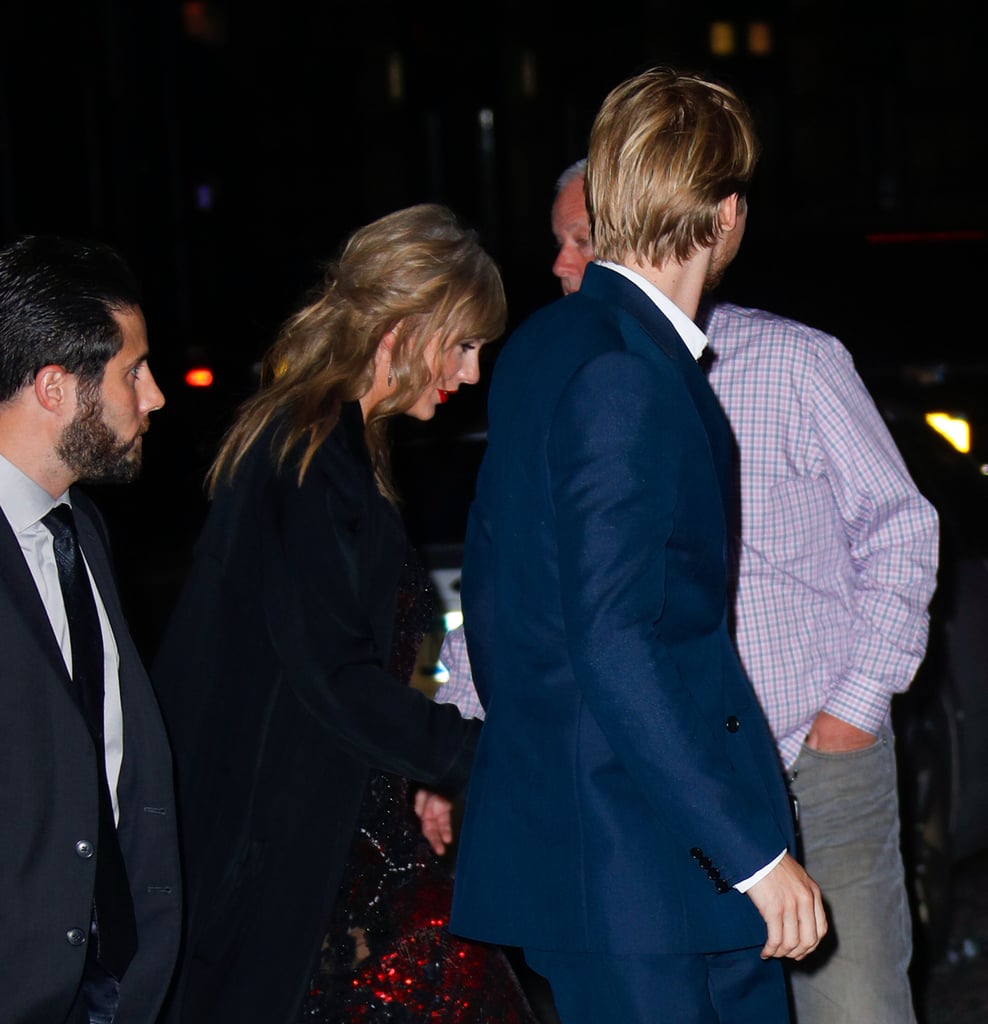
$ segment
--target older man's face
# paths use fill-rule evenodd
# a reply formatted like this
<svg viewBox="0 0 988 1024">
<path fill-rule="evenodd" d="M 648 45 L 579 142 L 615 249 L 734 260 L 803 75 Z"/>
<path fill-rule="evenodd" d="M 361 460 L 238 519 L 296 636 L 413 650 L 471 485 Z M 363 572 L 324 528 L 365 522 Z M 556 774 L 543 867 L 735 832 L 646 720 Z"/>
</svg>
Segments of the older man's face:
<svg viewBox="0 0 988 1024">
<path fill-rule="evenodd" d="M 580 177 L 567 183 L 558 193 L 552 207 L 551 216 L 552 229 L 559 249 L 558 253 L 551 271 L 560 279 L 564 295 L 579 290 L 586 265 L 593 259 L 589 221 L 584 198 L 584 179 Z"/>
</svg>

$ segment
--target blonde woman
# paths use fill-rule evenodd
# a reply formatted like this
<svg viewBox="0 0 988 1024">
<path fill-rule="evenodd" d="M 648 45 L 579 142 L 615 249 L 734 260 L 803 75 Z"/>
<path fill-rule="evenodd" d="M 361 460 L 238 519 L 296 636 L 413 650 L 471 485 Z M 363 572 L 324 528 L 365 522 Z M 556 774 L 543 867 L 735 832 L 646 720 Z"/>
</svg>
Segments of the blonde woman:
<svg viewBox="0 0 988 1024">
<path fill-rule="evenodd" d="M 385 1020 L 401 1005 L 407 1020 L 487 1020 L 474 975 L 504 972 L 509 1006 L 494 1008 L 494 1020 L 531 1019 L 500 953 L 454 941 L 445 930 L 450 880 L 409 812 L 409 780 L 451 797 L 464 789 L 480 727 L 405 685 L 428 610 L 426 588 L 403 530 L 389 468 L 387 422 L 398 413 L 429 420 L 450 394 L 478 380 L 480 347 L 501 334 L 506 317 L 502 282 L 492 259 L 444 206 L 422 205 L 393 213 L 355 232 L 310 302 L 287 321 L 265 360 L 261 390 L 238 412 L 208 476 L 213 501 L 187 582 L 163 641 L 154 673 L 176 760 L 187 896 L 185 943 L 166 1019 L 183 1023 Z"/>
</svg>

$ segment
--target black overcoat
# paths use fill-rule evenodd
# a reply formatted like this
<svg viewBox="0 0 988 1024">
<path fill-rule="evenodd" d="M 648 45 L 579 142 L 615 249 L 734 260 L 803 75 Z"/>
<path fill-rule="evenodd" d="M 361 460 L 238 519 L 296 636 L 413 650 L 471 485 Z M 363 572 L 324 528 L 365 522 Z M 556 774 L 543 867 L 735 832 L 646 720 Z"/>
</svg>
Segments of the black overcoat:
<svg viewBox="0 0 988 1024">
<path fill-rule="evenodd" d="M 187 892 L 185 939 L 167 1019 L 184 1024 L 262 1021 L 274 1024 L 296 1020 L 337 890 L 370 769 L 396 772 L 453 795 L 464 789 L 480 726 L 391 677 L 388 670 L 397 588 L 407 542 L 399 514 L 378 492 L 364 441 L 360 408 L 346 403 L 340 422 L 318 450 L 300 486 L 293 458 L 277 470 L 268 432 L 253 445 L 233 480 L 213 501 L 184 589 L 166 631 L 152 672 L 173 746 L 177 769 L 180 827 Z"/>
</svg>

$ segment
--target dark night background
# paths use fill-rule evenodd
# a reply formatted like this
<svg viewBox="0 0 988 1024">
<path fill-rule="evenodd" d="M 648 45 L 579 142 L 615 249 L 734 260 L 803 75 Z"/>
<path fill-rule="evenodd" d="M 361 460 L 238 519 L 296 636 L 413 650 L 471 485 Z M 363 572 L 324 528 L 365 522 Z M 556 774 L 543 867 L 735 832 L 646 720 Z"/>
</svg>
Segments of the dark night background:
<svg viewBox="0 0 988 1024">
<path fill-rule="evenodd" d="M 94 236 L 117 246 L 143 280 L 154 375 L 168 398 L 145 441 L 144 477 L 127 488 L 95 488 L 113 534 L 123 594 L 136 638 L 149 657 L 181 580 L 204 512 L 203 474 L 236 403 L 254 388 L 257 358 L 351 230 L 393 209 L 423 201 L 445 201 L 473 226 L 504 271 L 512 325 L 558 293 L 549 212 L 559 171 L 584 153 L 591 121 L 603 97 L 619 80 L 656 63 L 705 72 L 736 87 L 753 109 L 763 148 L 744 243 L 720 290 L 721 297 L 802 319 L 842 338 L 883 409 L 906 409 L 900 424 L 928 446 L 916 381 L 964 380 L 963 413 L 975 423 L 975 452 L 965 461 L 944 445 L 929 464 L 946 483 L 934 497 L 954 564 L 972 568 L 981 603 L 955 599 L 948 573 L 941 572 L 939 620 L 973 640 L 968 687 L 952 721 L 969 730 L 972 787 L 988 776 L 980 758 L 988 714 L 982 652 L 988 594 L 986 521 L 988 469 L 984 306 L 988 217 L 985 52 L 988 4 L 956 0 L 629 0 L 605 6 L 507 0 L 476 4 L 287 0 L 276 3 L 162 0 L 0 0 L 0 245 L 28 231 Z M 483 423 L 484 384 L 457 395 L 432 423 L 396 422 L 396 468 L 406 491 L 409 526 L 419 544 L 457 539 L 476 466 L 452 440 Z M 988 1008 L 988 943 L 966 937 L 988 928 L 988 908 L 975 920 L 960 888 L 958 925 L 976 954 L 944 961 L 928 997 L 925 1024 L 984 1020 Z M 215 370 L 214 388 L 191 390 L 182 377 L 197 362 Z M 988 858 L 969 882 L 982 894 Z M 949 865 L 949 846 L 927 863 Z M 977 802 L 972 821 L 988 817 Z"/>
<path fill-rule="evenodd" d="M 168 592 L 148 580 L 177 579 L 202 512 L 201 475 L 234 403 L 254 386 L 251 366 L 348 231 L 392 209 L 428 199 L 447 202 L 475 227 L 503 269 L 513 322 L 558 293 L 548 216 L 556 175 L 585 149 L 590 122 L 604 94 L 621 79 L 656 62 L 707 72 L 735 86 L 753 108 L 763 146 L 745 243 L 722 288 L 723 297 L 798 317 L 840 335 L 863 368 L 887 369 L 909 359 L 981 359 L 983 329 L 968 313 L 983 293 L 986 229 L 984 78 L 985 7 L 949 0 L 779 0 L 676 3 L 632 0 L 604 9 L 511 0 L 483 5 L 309 2 L 270 4 L 144 0 L 93 0 L 75 3 L 7 3 L 0 14 L 0 243 L 30 230 L 92 235 L 113 243 L 126 255 L 144 283 L 154 371 L 169 401 L 146 439 L 145 478 L 133 488 L 103 496 L 133 593 L 135 626 L 146 642 L 166 609 Z M 425 431 L 441 436 L 483 416 L 483 386 L 456 398 Z M 186 388 L 181 375 L 196 359 L 210 362 L 218 382 L 207 394 Z M 731 52 L 713 53 L 714 23 L 735 40 Z"/>
</svg>

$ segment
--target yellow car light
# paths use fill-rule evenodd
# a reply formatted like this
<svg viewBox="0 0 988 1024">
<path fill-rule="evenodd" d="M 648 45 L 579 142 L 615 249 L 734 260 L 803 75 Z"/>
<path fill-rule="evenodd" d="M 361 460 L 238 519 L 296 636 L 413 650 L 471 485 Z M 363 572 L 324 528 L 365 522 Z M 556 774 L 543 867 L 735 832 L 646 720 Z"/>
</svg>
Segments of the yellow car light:
<svg viewBox="0 0 988 1024">
<path fill-rule="evenodd" d="M 931 428 L 940 434 L 959 452 L 966 453 L 970 452 L 970 425 L 966 419 L 942 412 L 932 412 L 926 414 L 925 421 Z"/>
</svg>

